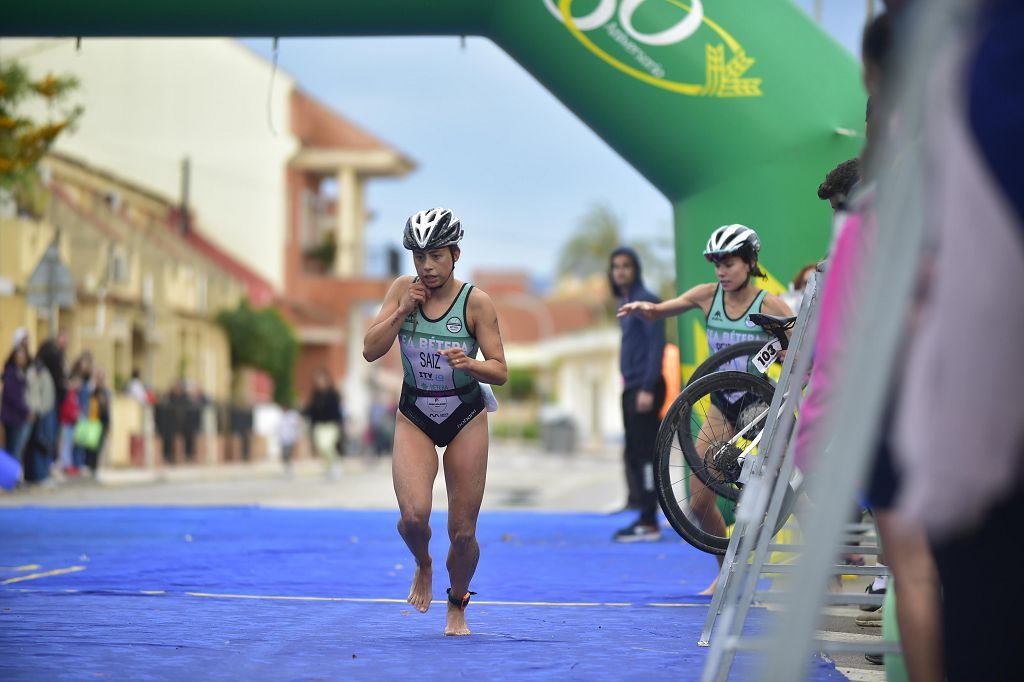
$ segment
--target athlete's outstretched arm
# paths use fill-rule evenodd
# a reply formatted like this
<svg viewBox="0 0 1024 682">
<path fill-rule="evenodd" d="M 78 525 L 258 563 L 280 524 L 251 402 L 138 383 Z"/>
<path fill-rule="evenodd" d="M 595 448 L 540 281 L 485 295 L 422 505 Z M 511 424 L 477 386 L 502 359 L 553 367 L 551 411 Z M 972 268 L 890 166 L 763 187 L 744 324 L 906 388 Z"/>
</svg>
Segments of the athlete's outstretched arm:
<svg viewBox="0 0 1024 682">
<path fill-rule="evenodd" d="M 462 349 L 457 347 L 442 352 L 446 355 L 450 364 L 455 368 L 466 371 L 477 380 L 488 384 L 501 385 L 506 384 L 508 373 L 496 312 L 492 299 L 484 292 L 475 287 L 471 290 L 467 304 L 467 325 L 476 338 L 484 359 L 479 360 L 467 357 Z"/>
<path fill-rule="evenodd" d="M 380 311 L 371 325 L 364 338 L 363 356 L 369 363 L 381 357 L 391 348 L 406 316 L 429 298 L 429 290 L 421 283 L 408 276 L 403 276 L 395 280 L 387 292 Z"/>
<path fill-rule="evenodd" d="M 694 287 L 675 298 L 655 304 L 649 301 L 636 301 L 624 304 L 617 312 L 617 317 L 624 317 L 631 314 L 637 314 L 649 321 L 663 319 L 669 317 L 676 316 L 693 309 L 703 309 L 710 306 L 710 302 L 715 293 L 716 283 L 705 283 Z"/>
</svg>

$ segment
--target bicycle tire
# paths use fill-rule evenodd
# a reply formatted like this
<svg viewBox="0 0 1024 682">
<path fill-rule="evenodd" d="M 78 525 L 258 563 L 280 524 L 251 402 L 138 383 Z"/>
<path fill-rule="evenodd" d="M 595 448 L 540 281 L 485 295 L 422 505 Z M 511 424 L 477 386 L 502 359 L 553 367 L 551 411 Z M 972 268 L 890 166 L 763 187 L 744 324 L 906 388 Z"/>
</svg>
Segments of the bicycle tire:
<svg viewBox="0 0 1024 682">
<path fill-rule="evenodd" d="M 687 394 L 686 402 L 680 402 L 680 410 L 677 416 L 677 426 L 680 444 L 687 463 L 702 483 L 713 490 L 718 495 L 732 501 L 738 501 L 740 490 L 734 483 L 735 476 L 728 476 L 707 462 L 705 453 L 699 452 L 694 442 L 696 428 L 701 429 L 694 419 L 701 416 L 685 410 L 714 393 L 725 392 L 741 392 L 756 397 L 758 407 L 752 408 L 758 413 L 768 409 L 774 395 L 775 385 L 765 378 L 740 371 L 727 370 L 712 373 L 687 386 L 680 396 Z M 764 427 L 763 420 L 759 429 L 755 426 L 755 432 Z"/>
<path fill-rule="evenodd" d="M 691 414 L 693 405 L 716 390 L 750 390 L 769 406 L 776 387 L 767 379 L 739 371 L 722 371 L 711 373 L 687 386 L 671 405 L 659 429 L 655 451 L 655 480 L 661 506 L 670 524 L 683 539 L 696 548 L 712 554 L 725 554 L 729 543 L 728 533 L 721 535 L 705 531 L 697 520 L 687 513 L 689 494 L 689 476 L 691 472 L 715 494 L 718 499 L 734 502 L 739 498 L 739 489 L 733 486 L 725 496 L 700 475 L 704 458 L 696 458 L 696 449 L 692 442 Z M 687 457 L 684 443 L 688 444 L 699 466 L 694 467 L 691 457 Z M 788 514 L 782 514 L 777 532 L 782 527 Z M 795 500 L 795 496 L 787 495 L 787 508 Z M 681 499 L 675 490 L 680 487 L 686 499 Z"/>
<path fill-rule="evenodd" d="M 724 369 L 727 364 L 741 357 L 755 355 L 764 345 L 766 341 L 743 341 L 726 347 L 713 354 L 703 361 L 693 372 L 688 380 L 687 385 L 713 372 L 730 370 Z"/>
</svg>

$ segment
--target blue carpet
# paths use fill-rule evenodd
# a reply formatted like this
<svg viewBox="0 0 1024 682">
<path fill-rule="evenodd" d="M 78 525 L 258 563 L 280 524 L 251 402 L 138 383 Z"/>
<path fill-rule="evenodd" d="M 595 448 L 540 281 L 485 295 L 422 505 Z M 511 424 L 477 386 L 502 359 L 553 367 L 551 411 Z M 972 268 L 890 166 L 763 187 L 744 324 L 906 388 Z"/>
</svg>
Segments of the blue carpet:
<svg viewBox="0 0 1024 682">
<path fill-rule="evenodd" d="M 717 574 L 714 560 L 674 538 L 657 543 L 622 546 L 608 539 L 629 517 L 574 514 L 486 513 L 479 522 L 481 560 L 472 588 L 479 593 L 467 613 L 473 637 L 443 638 L 444 604 L 437 603 L 421 615 L 404 603 L 414 566 L 396 530 L 397 512 L 279 510 L 256 508 L 148 508 L 70 509 L 26 508 L 0 511 L 0 680 L 104 679 L 161 680 L 240 679 L 249 680 L 426 679 L 698 679 L 707 650 L 696 646 L 709 599 L 696 596 Z M 444 598 L 445 515 L 434 515 L 435 599 Z M 828 662 L 816 660 L 810 680 L 845 680 Z M 767 626 L 767 614 L 755 608 L 749 621 L 752 632 Z M 739 659 L 733 678 L 748 679 L 750 661 Z"/>
</svg>

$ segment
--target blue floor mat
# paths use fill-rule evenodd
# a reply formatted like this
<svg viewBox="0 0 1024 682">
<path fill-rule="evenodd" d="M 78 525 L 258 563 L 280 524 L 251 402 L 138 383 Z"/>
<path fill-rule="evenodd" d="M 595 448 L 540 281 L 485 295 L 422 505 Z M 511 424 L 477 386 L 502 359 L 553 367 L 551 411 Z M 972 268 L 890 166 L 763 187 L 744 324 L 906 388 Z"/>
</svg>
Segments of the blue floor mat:
<svg viewBox="0 0 1024 682">
<path fill-rule="evenodd" d="M 473 637 L 443 638 L 444 603 L 435 603 L 427 614 L 416 613 L 404 600 L 415 567 L 396 530 L 397 512 L 242 508 L 148 508 L 0 510 L 0 680 L 107 679 L 158 680 L 241 679 L 248 680 L 431 679 L 698 679 L 707 651 L 695 645 L 707 612 L 708 598 L 696 596 L 717 574 L 714 560 L 672 537 L 659 543 L 618 545 L 609 538 L 629 517 L 579 514 L 484 513 L 478 526 L 482 557 L 472 588 L 479 592 L 467 613 Z M 446 538 L 444 513 L 433 516 L 434 600 L 444 599 Z M 828 661 L 815 660 L 809 680 L 846 680 Z M 766 627 L 768 614 L 756 608 L 749 619 L 752 632 Z M 733 679 L 749 679 L 749 661 L 739 659 Z"/>
</svg>

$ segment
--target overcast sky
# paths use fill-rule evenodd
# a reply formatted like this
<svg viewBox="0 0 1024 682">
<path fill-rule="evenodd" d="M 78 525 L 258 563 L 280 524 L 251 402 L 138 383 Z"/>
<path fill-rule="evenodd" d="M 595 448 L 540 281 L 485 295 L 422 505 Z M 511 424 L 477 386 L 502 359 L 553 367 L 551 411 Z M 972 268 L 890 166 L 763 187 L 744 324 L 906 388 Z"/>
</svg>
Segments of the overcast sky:
<svg viewBox="0 0 1024 682">
<path fill-rule="evenodd" d="M 368 184 L 367 204 L 374 214 L 367 233 L 372 259 L 388 244 L 400 244 L 401 228 L 410 212 L 435 205 L 451 206 L 463 220 L 467 231 L 461 273 L 466 278 L 476 268 L 526 268 L 540 281 L 552 277 L 560 248 L 590 206 L 603 202 L 622 218 L 626 240 L 671 238 L 671 210 L 669 201 L 508 56 L 486 39 L 469 38 L 463 49 L 457 37 L 436 38 L 371 38 L 281 39 L 278 64 L 296 78 L 304 90 L 415 160 L 419 168 L 405 178 L 376 180 Z M 856 55 L 866 7 L 860 0 L 821 0 L 824 28 Z M 420 107 L 419 102 L 437 102 L 438 73 L 445 73 L 444 107 Z M 242 41 L 267 59 L 272 53 L 269 39 Z M 811 13 L 815 0 L 798 0 L 798 4 Z"/>
</svg>

